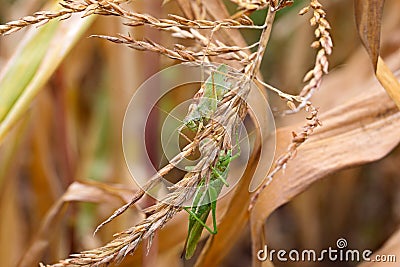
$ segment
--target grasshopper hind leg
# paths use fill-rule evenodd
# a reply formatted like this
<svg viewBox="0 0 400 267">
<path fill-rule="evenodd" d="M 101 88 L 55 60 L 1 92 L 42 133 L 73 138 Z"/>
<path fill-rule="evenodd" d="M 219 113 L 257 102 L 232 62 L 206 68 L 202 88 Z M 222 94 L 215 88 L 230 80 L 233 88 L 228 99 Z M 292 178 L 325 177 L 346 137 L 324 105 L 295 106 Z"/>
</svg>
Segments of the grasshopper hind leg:
<svg viewBox="0 0 400 267">
<path fill-rule="evenodd" d="M 214 235 L 218 232 L 217 228 L 215 214 L 216 216 L 215 209 L 216 206 L 214 204 L 214 208 L 212 204 L 212 208 L 213 224 L 213 228 L 215 229 L 212 229 L 203 222 L 194 212 L 189 209 L 191 208 L 184 208 L 184 210 L 188 212 L 190 216 L 191 216 L 207 230 L 210 234 Z"/>
</svg>

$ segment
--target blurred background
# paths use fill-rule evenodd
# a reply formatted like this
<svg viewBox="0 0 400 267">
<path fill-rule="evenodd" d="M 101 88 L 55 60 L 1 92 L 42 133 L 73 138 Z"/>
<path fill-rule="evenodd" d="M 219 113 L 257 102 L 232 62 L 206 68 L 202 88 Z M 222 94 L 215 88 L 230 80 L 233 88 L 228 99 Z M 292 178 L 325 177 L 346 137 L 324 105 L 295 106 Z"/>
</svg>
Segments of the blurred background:
<svg viewBox="0 0 400 267">
<path fill-rule="evenodd" d="M 106 227 L 93 238 L 93 232 L 97 225 L 128 199 L 136 187 L 124 162 L 121 139 L 122 123 L 127 105 L 136 88 L 159 69 L 178 63 L 154 53 L 140 52 L 99 39 L 87 37 L 93 34 L 105 34 L 128 33 L 118 17 L 98 17 L 82 36 L 35 99 L 29 110 L 8 135 L 0 147 L 0 256 L 3 266 L 31 266 L 39 261 L 50 263 L 66 257 L 71 253 L 99 246 L 110 240 L 112 234 L 130 227 L 141 218 L 141 213 L 134 209 Z M 346 238 L 351 248 L 377 250 L 394 233 L 400 221 L 400 186 L 399 173 L 400 149 L 396 148 L 385 158 L 377 162 L 341 171 L 316 182 L 307 190 L 273 213 L 266 223 L 265 229 L 269 249 L 322 249 L 335 246 L 337 238 Z M 362 94 L 366 88 L 374 79 L 367 53 L 362 48 L 356 31 L 352 0 L 323 1 L 332 29 L 334 52 L 331 58 L 331 72 L 324 81 L 321 91 L 315 95 L 315 104 L 323 112 Z M 270 42 L 261 68 L 265 81 L 287 92 L 295 94 L 300 90 L 304 73 L 313 66 L 315 53 L 309 46 L 314 38 L 307 18 L 295 15 L 305 3 L 296 0 L 294 5 L 278 13 Z M 182 214 L 168 226 L 170 237 L 167 231 L 155 241 L 155 246 L 147 257 L 143 258 L 144 251 L 139 251 L 119 266 L 192 266 L 195 261 L 183 262 L 180 258 L 187 227 L 186 214 Z M 386 0 L 383 20 L 381 53 L 393 70 L 399 69 L 400 25 L 400 1 Z M 0 24 L 45 8 L 47 3 L 40 0 L 0 0 Z M 251 243 L 249 229 L 246 229 L 222 266 L 249 266 L 251 261 Z M 158 138 L 163 116 L 162 113 L 153 115 L 147 126 L 148 149 L 150 158 L 158 164 L 163 157 Z M 160 1 L 135 1 L 128 5 L 133 10 L 148 13 L 158 17 L 166 17 L 168 13 L 181 14 L 174 0 L 162 7 Z M 22 31 L 0 38 L 0 72 L 26 33 Z M 129 32 L 138 39 L 145 37 L 171 47 L 176 41 L 153 29 L 139 28 Z M 191 97 L 194 91 L 180 91 L 168 96 L 164 101 L 165 109 Z M 277 128 L 305 120 L 303 114 L 276 119 Z M 328 262 L 310 263 L 274 262 L 275 266 L 334 266 Z M 285 109 L 285 102 L 271 94 L 270 105 L 276 111 Z M 241 31 L 248 44 L 258 41 L 259 31 Z M 266 13 L 258 10 L 251 17 L 257 24 L 262 24 Z M 335 266 L 355 266 L 356 263 L 335 263 Z M 227 0 L 228 10 L 234 11 L 234 6 Z M 148 205 L 152 200 L 144 199 L 141 205 Z M 77 181 L 81 182 L 73 187 L 68 186 Z"/>
</svg>

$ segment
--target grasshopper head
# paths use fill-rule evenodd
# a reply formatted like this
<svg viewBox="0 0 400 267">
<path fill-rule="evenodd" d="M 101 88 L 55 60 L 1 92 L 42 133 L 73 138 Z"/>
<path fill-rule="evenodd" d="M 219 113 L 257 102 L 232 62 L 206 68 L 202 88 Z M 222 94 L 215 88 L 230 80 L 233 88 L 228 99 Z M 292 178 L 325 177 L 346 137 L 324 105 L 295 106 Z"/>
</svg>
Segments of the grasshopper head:
<svg viewBox="0 0 400 267">
<path fill-rule="evenodd" d="M 191 120 L 186 123 L 186 127 L 192 131 L 195 132 L 198 130 L 198 126 L 195 120 Z"/>
</svg>

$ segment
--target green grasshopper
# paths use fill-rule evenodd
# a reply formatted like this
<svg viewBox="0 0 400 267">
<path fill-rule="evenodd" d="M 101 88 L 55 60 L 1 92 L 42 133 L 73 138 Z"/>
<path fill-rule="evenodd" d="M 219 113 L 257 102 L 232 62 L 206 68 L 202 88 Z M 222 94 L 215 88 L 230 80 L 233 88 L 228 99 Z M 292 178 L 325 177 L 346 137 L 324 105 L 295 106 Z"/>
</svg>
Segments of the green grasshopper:
<svg viewBox="0 0 400 267">
<path fill-rule="evenodd" d="M 189 106 L 189 111 L 187 115 L 183 121 L 187 128 L 195 132 L 210 118 L 217 108 L 217 104 L 228 91 L 229 85 L 226 81 L 228 69 L 227 65 L 221 64 L 216 71 L 212 72 L 195 97 L 198 96 L 197 101 Z"/>
<path fill-rule="evenodd" d="M 228 173 L 230 162 L 239 155 L 232 156 L 232 150 L 221 151 L 214 166 L 210 166 L 211 170 L 209 179 L 203 178 L 199 184 L 194 196 L 192 207 L 184 209 L 189 213 L 189 224 L 188 235 L 185 244 L 185 258 L 190 259 L 194 253 L 204 228 L 213 235 L 217 233 L 216 218 L 216 205 L 217 199 L 224 185 L 229 186 L 226 180 Z M 200 90 L 195 97 L 197 101 L 189 106 L 189 111 L 183 122 L 186 127 L 192 131 L 198 131 L 204 125 L 217 109 L 218 101 L 220 101 L 227 92 L 230 85 L 226 80 L 227 79 L 228 69 L 227 65 L 222 64 L 214 71 L 211 74 L 202 86 Z M 207 226 L 206 222 L 211 210 L 214 229 Z M 190 170 L 190 166 L 186 169 Z"/>
<path fill-rule="evenodd" d="M 190 208 L 184 208 L 189 214 L 189 224 L 188 235 L 185 244 L 185 258 L 190 259 L 193 255 L 195 251 L 203 230 L 205 228 L 213 235 L 217 234 L 216 213 L 216 201 L 222 189 L 223 185 L 229 186 L 226 180 L 228 174 L 230 162 L 239 156 L 240 152 L 233 156 L 232 155 L 232 150 L 228 150 L 226 154 L 222 150 L 214 166 L 210 166 L 212 172 L 207 186 L 205 177 L 199 184 L 198 189 L 195 194 L 192 207 Z M 212 213 L 213 229 L 207 226 L 206 222 L 211 210 Z"/>
</svg>

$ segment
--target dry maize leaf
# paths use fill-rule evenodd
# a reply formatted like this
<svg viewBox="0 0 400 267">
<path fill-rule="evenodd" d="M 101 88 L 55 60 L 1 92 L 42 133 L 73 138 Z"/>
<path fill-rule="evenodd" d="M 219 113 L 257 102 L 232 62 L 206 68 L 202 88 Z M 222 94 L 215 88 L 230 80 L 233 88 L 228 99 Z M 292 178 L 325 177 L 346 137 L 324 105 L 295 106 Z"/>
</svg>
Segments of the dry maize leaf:
<svg viewBox="0 0 400 267">
<path fill-rule="evenodd" d="M 2 260 L 1 266 L 15 266 L 21 253 L 21 248 L 24 244 L 26 231 L 24 231 L 28 225 L 24 218 L 23 213 L 20 207 L 18 198 L 21 194 L 21 190 L 18 186 L 18 179 L 6 179 L 3 184 L 0 192 L 0 207 L 1 215 L 0 238 L 0 256 Z M 13 177 L 15 177 L 15 170 L 7 173 Z"/>
<path fill-rule="evenodd" d="M 310 184 L 332 172 L 348 167 L 378 160 L 391 151 L 400 142 L 400 114 L 397 108 L 385 93 L 377 88 L 375 92 L 362 98 L 357 98 L 344 105 L 334 109 L 322 116 L 324 127 L 314 133 L 309 140 L 299 148 L 297 155 L 288 165 L 284 173 L 278 174 L 273 181 L 261 194 L 251 214 L 251 226 L 253 245 L 253 255 L 264 246 L 263 235 L 263 226 L 266 219 L 275 209 L 286 203 L 295 196 L 305 190 Z M 290 133 L 294 126 L 278 129 L 277 136 L 277 151 L 276 155 L 280 155 L 286 148 L 290 139 Z M 253 257 L 253 266 L 260 266 L 260 262 Z"/>
<path fill-rule="evenodd" d="M 392 71 L 390 70 L 381 57 L 380 58 L 379 56 L 377 65 L 376 76 L 381 84 L 385 89 L 388 94 L 391 98 L 396 104 L 399 109 L 400 109 L 400 84 L 398 80 L 394 75 Z"/>
<path fill-rule="evenodd" d="M 132 193 L 131 191 L 117 187 L 94 182 L 73 182 L 68 188 L 61 198 L 57 201 L 47 213 L 36 235 L 31 244 L 22 257 L 18 266 L 22 267 L 25 266 L 37 266 L 42 257 L 49 245 L 51 237 L 54 237 L 53 233 L 54 229 L 60 224 L 67 207 L 68 203 L 78 201 L 83 202 L 102 203 L 115 204 L 115 206 L 119 206 L 122 202 L 126 202 Z"/>
<path fill-rule="evenodd" d="M 2 259 L 1 266 L 15 266 L 21 254 L 21 249 L 25 248 L 26 240 L 30 226 L 32 227 L 29 220 L 26 220 L 25 210 L 26 206 L 21 205 L 21 196 L 26 197 L 26 191 L 21 186 L 20 180 L 15 178 L 21 174 L 21 162 L 24 157 L 22 156 L 27 147 L 25 146 L 27 137 L 26 130 L 28 127 L 28 119 L 22 119 L 16 126 L 6 140 L 7 142 L 0 149 L 0 210 L 1 214 L 0 235 L 0 259 Z"/>
<path fill-rule="evenodd" d="M 44 216 L 55 200 L 62 195 L 64 189 L 63 185 L 63 181 L 57 174 L 56 168 L 54 165 L 54 157 L 51 142 L 52 138 L 51 123 L 53 118 L 52 99 L 46 89 L 44 92 L 37 97 L 34 107 L 32 107 L 29 118 L 31 127 L 27 130 L 27 134 L 31 142 L 31 147 L 30 151 L 31 155 L 29 162 L 29 172 L 30 176 L 29 181 L 30 188 L 34 194 L 33 198 L 35 203 L 31 208 L 29 213 L 33 221 L 35 221 L 34 227 L 37 227 Z M 6 141 L 3 146 L 7 145 Z M 12 136 L 11 132 L 8 136 Z M 18 127 L 14 127 L 16 130 Z"/>
<path fill-rule="evenodd" d="M 216 33 L 220 34 L 217 35 L 217 39 L 223 40 L 225 44 L 238 46 L 243 47 L 248 45 L 242 36 L 239 30 L 235 29 L 222 29 Z M 230 16 L 223 1 L 205 0 L 205 6 L 210 17 L 209 19 L 220 20 L 229 18 Z"/>
<path fill-rule="evenodd" d="M 384 0 L 355 0 L 355 14 L 356 22 L 359 34 L 363 44 L 367 51 L 371 59 L 373 66 L 376 71 L 377 65 L 379 55 L 380 45 L 380 40 L 381 22 L 384 3 Z"/>
<path fill-rule="evenodd" d="M 69 51 L 89 26 L 94 19 L 94 15 L 83 19 L 78 15 L 74 15 L 66 22 L 52 21 L 45 25 L 39 28 L 32 28 L 26 35 L 20 45 L 3 70 L 0 76 L 0 143 L 4 138 L 14 124 L 26 111 L 29 107 L 31 102 L 56 69 L 60 63 L 66 56 Z"/>
<path fill-rule="evenodd" d="M 377 78 L 398 107 L 400 108 L 400 84 L 383 60 L 379 55 L 380 53 L 380 40 L 381 22 L 384 3 L 384 0 L 355 0 L 355 14 L 358 31 L 363 44 L 367 51 L 371 59 Z"/>
<path fill-rule="evenodd" d="M 381 248 L 372 255 L 369 258 L 374 261 L 366 262 L 364 262 L 358 265 L 360 267 L 392 267 L 396 265 L 395 262 L 397 262 L 400 257 L 400 230 L 397 230 L 386 242 Z M 381 262 L 375 261 L 375 257 L 378 255 L 381 257 L 376 259 L 381 261 L 383 262 Z M 382 256 L 385 256 L 387 260 L 386 263 L 382 261 L 383 259 Z M 391 258 L 391 260 L 387 257 L 389 256 L 395 256 L 395 258 Z"/>
<path fill-rule="evenodd" d="M 13 177 L 10 173 L 13 169 L 17 168 L 19 162 L 15 160 L 19 156 L 22 149 L 23 149 L 21 145 L 25 137 L 25 131 L 27 127 L 27 120 L 21 122 L 18 126 L 14 128 L 13 134 L 9 136 L 9 139 L 7 139 L 7 144 L 0 149 L 0 189 L 2 189 L 3 185 L 9 177 Z"/>
<path fill-rule="evenodd" d="M 193 12 L 191 6 L 189 2 L 184 0 L 177 0 L 177 2 L 185 17 L 192 19 L 194 18 Z"/>
<path fill-rule="evenodd" d="M 75 182 L 71 184 L 66 192 L 62 197 L 63 201 L 66 202 L 76 201 L 98 203 L 114 203 L 119 204 L 122 202 L 128 202 L 131 197 L 133 192 L 124 186 L 115 185 L 111 186 L 100 182 L 87 181 L 85 182 Z"/>
</svg>

